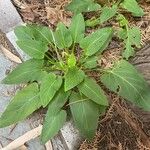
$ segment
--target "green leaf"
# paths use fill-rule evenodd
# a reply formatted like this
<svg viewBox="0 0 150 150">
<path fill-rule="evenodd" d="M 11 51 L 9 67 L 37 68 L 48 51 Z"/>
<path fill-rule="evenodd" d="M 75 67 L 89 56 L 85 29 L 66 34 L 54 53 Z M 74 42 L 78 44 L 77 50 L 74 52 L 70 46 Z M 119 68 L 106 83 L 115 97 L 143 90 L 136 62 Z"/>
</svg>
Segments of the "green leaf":
<svg viewBox="0 0 150 150">
<path fill-rule="evenodd" d="M 115 64 L 113 68 L 108 70 L 102 75 L 101 80 L 106 87 L 111 90 L 117 93 L 124 98 L 134 103 L 138 106 L 148 111 L 150 111 L 150 89 L 148 85 L 141 75 L 140 75 L 134 67 L 126 61 L 125 60 L 121 60 Z"/>
<path fill-rule="evenodd" d="M 58 77 L 54 74 L 52 73 L 50 74 L 45 75 L 45 76 L 42 81 L 40 91 L 40 96 L 42 103 L 43 107 L 46 107 L 50 101 L 51 101 L 55 94 L 59 89 L 61 86 L 62 82 L 62 78 L 58 76 Z"/>
<path fill-rule="evenodd" d="M 94 27 L 100 24 L 100 18 L 92 17 L 91 19 L 87 19 L 85 22 L 85 25 L 88 27 Z"/>
<path fill-rule="evenodd" d="M 73 54 L 69 55 L 68 61 L 68 65 L 70 68 L 75 66 L 76 64 L 76 58 L 74 54 L 72 53 Z"/>
<path fill-rule="evenodd" d="M 112 28 L 108 28 L 110 27 L 106 28 L 100 29 L 90 35 L 86 37 L 82 40 L 81 39 L 80 46 L 81 48 L 85 50 L 85 54 L 86 56 L 90 56 L 94 54 L 99 51 L 100 52 L 102 52 L 108 45 L 112 37 L 113 33 L 113 32 Z"/>
<path fill-rule="evenodd" d="M 97 81 L 94 81 L 94 80 L 87 77 L 88 78 L 85 78 L 84 82 L 81 83 L 78 87 L 79 91 L 81 92 L 87 97 L 92 100 L 96 103 L 100 105 L 108 106 L 108 102 L 107 98 L 104 93 L 100 86 L 95 82 Z"/>
<path fill-rule="evenodd" d="M 116 19 L 119 23 L 120 26 L 126 28 L 129 24 L 128 20 L 126 19 L 124 15 L 120 14 L 118 14 L 116 18 Z"/>
<path fill-rule="evenodd" d="M 75 14 L 80 14 L 78 13 L 85 12 L 96 11 L 100 10 L 101 6 L 93 1 L 94 0 L 81 0 L 83 1 L 79 0 L 72 0 L 72 2 L 67 6 L 67 10 L 71 11 Z"/>
<path fill-rule="evenodd" d="M 126 9 L 130 12 L 135 16 L 139 17 L 144 15 L 144 13 L 142 9 L 138 4 L 136 0 L 124 0 L 121 4 L 122 7 Z"/>
<path fill-rule="evenodd" d="M 31 28 L 30 28 L 26 26 L 19 26 L 17 27 L 16 27 L 14 31 L 15 33 L 15 34 L 19 40 L 33 40 L 34 38 L 34 36 L 32 32 Z"/>
<path fill-rule="evenodd" d="M 75 44 L 76 43 L 80 43 L 78 42 L 84 38 L 85 26 L 84 18 L 83 18 L 82 14 L 77 14 L 79 15 L 74 16 L 71 23 L 70 28 L 69 27 L 72 37 L 72 38 Z"/>
<path fill-rule="evenodd" d="M 133 28 L 129 29 L 128 34 L 129 41 L 131 41 L 131 44 L 134 45 L 139 48 L 141 47 L 141 32 L 139 28 L 137 27 L 131 27 Z"/>
<path fill-rule="evenodd" d="M 115 5 L 112 6 L 114 7 L 109 7 L 107 6 L 103 7 L 102 12 L 100 16 L 100 22 L 103 23 L 108 20 L 115 16 L 117 12 L 117 6 Z"/>
<path fill-rule="evenodd" d="M 32 81 L 30 82 L 34 81 L 38 81 L 41 80 L 42 76 L 46 73 L 43 71 L 42 71 L 44 60 L 43 60 L 29 59 L 31 60 L 26 60 L 28 61 L 21 63 L 23 64 L 20 64 L 9 74 L 7 76 L 2 82 L 2 83 L 7 84 L 18 84 L 27 82 Z"/>
<path fill-rule="evenodd" d="M 42 142 L 44 143 L 46 142 L 56 134 L 61 127 L 61 123 L 59 128 L 58 126 L 56 129 L 53 127 L 57 125 L 52 126 L 54 125 L 52 125 L 53 119 L 51 118 L 56 118 L 56 120 L 58 116 L 59 118 L 61 108 L 64 106 L 67 101 L 70 94 L 70 92 L 65 92 L 63 86 L 61 88 L 54 97 L 52 101 L 50 102 L 46 116 L 44 123 L 44 124 L 41 136 Z M 62 121 L 64 121 L 60 119 L 60 123 Z M 59 123 L 58 121 L 58 123 L 56 122 L 58 125 Z M 59 116 L 58 114 L 59 112 Z M 63 125 L 63 122 L 62 123 Z"/>
<path fill-rule="evenodd" d="M 96 56 L 91 57 L 87 58 L 84 64 L 82 65 L 86 68 L 87 68 L 91 69 L 96 67 L 97 65 L 98 57 Z"/>
<path fill-rule="evenodd" d="M 84 72 L 83 71 L 78 69 L 77 67 L 72 67 L 74 68 L 69 68 L 68 71 L 65 76 L 65 91 L 67 91 L 73 88 L 83 81 L 83 80 L 85 76 Z"/>
<path fill-rule="evenodd" d="M 70 31 L 69 31 L 63 23 L 58 23 L 55 33 L 55 40 L 57 41 L 55 41 L 58 48 L 60 49 L 69 48 L 70 47 L 72 43 L 72 39 Z"/>
<path fill-rule="evenodd" d="M 124 52 L 123 53 L 123 57 L 127 59 L 131 56 L 133 56 L 135 52 L 133 47 L 131 46 L 134 45 L 140 48 L 141 40 L 141 33 L 138 27 L 134 27 L 130 29 L 128 29 L 126 35 L 127 33 L 127 39 L 124 40 L 126 41 L 124 41 L 126 45 L 125 48 Z"/>
<path fill-rule="evenodd" d="M 52 115 L 60 111 L 60 109 L 64 106 L 67 101 L 70 94 L 70 91 L 65 92 L 64 90 L 64 86 L 63 85 L 55 95 L 52 100 L 49 104 L 48 108 L 49 116 L 51 114 Z"/>
<path fill-rule="evenodd" d="M 36 83 L 32 83 L 17 93 L 15 97 L 13 98 L 8 106 L 2 115 L 0 119 L 0 128 L 8 126 L 24 119 L 34 112 L 36 110 L 41 106 L 40 98 L 39 97 L 39 93 L 38 84 Z"/>
<path fill-rule="evenodd" d="M 73 92 L 71 95 L 70 100 L 70 106 L 73 118 L 74 121 L 76 126 L 77 126 L 80 131 L 82 135 L 89 139 L 92 139 L 95 134 L 97 128 L 99 115 L 99 110 L 98 105 L 88 99 L 89 98 L 82 97 L 77 93 Z"/>
<path fill-rule="evenodd" d="M 125 40 L 127 37 L 127 30 L 122 28 L 121 27 L 118 31 L 118 37 L 121 39 Z"/>
<path fill-rule="evenodd" d="M 124 52 L 122 54 L 123 57 L 126 58 L 127 61 L 129 58 L 129 57 L 134 56 L 135 52 L 134 48 L 132 47 L 130 41 L 128 40 L 124 41 L 126 42 L 126 44 Z"/>
<path fill-rule="evenodd" d="M 40 41 L 30 40 L 19 40 L 18 39 L 17 44 L 20 48 L 21 49 L 27 54 L 31 57 L 37 59 L 43 59 L 44 57 L 45 52 L 49 50 L 48 49 L 47 45 Z"/>
<path fill-rule="evenodd" d="M 45 121 L 43 127 L 41 137 L 42 144 L 44 144 L 49 140 L 55 136 L 64 124 L 66 120 L 67 115 L 66 112 L 67 111 L 62 110 L 58 112 L 55 114 L 51 115 L 51 110 L 49 113 L 49 109 L 46 115 Z"/>
<path fill-rule="evenodd" d="M 26 27 L 30 28 L 30 29 L 33 33 L 35 40 L 44 42 L 44 43 L 48 44 L 52 43 L 53 39 L 53 33 L 51 29 L 47 27 L 39 25 L 29 25 Z"/>
<path fill-rule="evenodd" d="M 52 36 L 53 34 L 51 29 L 47 27 L 39 25 L 28 25 L 28 24 L 25 26 L 20 26 L 15 28 L 15 35 L 17 36 L 18 40 L 32 40 L 41 41 L 47 44 L 48 44 L 52 43 L 53 39 L 52 41 L 53 37 Z"/>
</svg>

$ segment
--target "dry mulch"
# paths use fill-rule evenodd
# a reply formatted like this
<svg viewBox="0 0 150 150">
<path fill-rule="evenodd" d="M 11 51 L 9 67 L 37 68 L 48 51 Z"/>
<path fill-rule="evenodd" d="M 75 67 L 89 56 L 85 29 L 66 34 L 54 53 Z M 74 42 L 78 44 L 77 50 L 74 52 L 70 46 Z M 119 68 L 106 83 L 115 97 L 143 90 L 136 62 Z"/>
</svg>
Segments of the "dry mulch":
<svg viewBox="0 0 150 150">
<path fill-rule="evenodd" d="M 150 113 L 143 111 L 129 103 L 124 101 L 116 96 L 114 93 L 107 91 L 110 101 L 111 105 L 105 114 L 100 118 L 99 125 L 97 132 L 94 139 L 90 142 L 85 140 L 81 145 L 79 149 L 82 150 L 150 150 Z M 13 0 L 15 5 L 23 19 L 27 23 L 33 23 L 42 24 L 51 27 L 55 27 L 58 22 L 60 21 L 69 26 L 72 14 L 70 12 L 66 12 L 64 8 L 71 1 L 69 0 L 21 0 Z M 145 16 L 141 18 L 134 18 L 127 15 L 128 18 L 131 25 L 140 27 L 142 32 L 142 43 L 141 43 L 143 47 L 150 42 L 150 4 L 146 2 L 141 0 L 141 6 L 145 12 Z M 119 59 L 122 46 L 122 44 L 118 44 L 115 38 L 108 48 L 108 49 L 103 55 L 102 62 L 105 67 L 109 67 L 114 59 Z M 115 27 L 119 26 L 112 19 L 109 23 Z"/>
</svg>

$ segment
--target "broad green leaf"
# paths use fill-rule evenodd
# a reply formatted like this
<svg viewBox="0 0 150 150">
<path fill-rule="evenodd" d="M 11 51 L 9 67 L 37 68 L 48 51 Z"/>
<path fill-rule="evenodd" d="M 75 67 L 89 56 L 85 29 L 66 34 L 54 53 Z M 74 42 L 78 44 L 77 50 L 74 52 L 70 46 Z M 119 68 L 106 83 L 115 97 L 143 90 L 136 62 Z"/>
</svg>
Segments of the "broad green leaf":
<svg viewBox="0 0 150 150">
<path fill-rule="evenodd" d="M 32 40 L 41 41 L 47 44 L 48 44 L 52 43 L 53 39 L 52 41 L 53 37 L 52 38 L 53 33 L 52 30 L 49 28 L 44 26 L 34 25 L 28 25 L 28 24 L 25 26 L 20 26 L 15 28 L 15 35 L 17 36 L 18 40 Z"/>
<path fill-rule="evenodd" d="M 118 31 L 118 37 L 121 39 L 125 40 L 127 37 L 127 30 L 122 28 L 121 27 Z"/>
<path fill-rule="evenodd" d="M 37 59 L 43 59 L 46 51 L 48 51 L 48 49 L 47 45 L 41 42 L 42 41 L 28 40 L 19 40 L 18 39 L 17 44 L 20 48 L 21 49 L 27 54 L 31 57 Z"/>
<path fill-rule="evenodd" d="M 31 28 L 30 28 L 26 26 L 19 26 L 17 27 L 16 27 L 14 31 L 16 36 L 17 36 L 18 40 L 33 40 L 34 38 L 34 36 L 32 32 Z"/>
<path fill-rule="evenodd" d="M 120 14 L 118 14 L 116 18 L 116 19 L 119 23 L 120 26 L 126 28 L 127 25 L 128 27 L 129 22 L 128 21 L 125 17 L 124 15 Z"/>
<path fill-rule="evenodd" d="M 67 111 L 62 110 L 58 112 L 55 114 L 51 115 L 51 110 L 50 113 L 48 109 L 48 112 L 47 112 L 43 127 L 41 136 L 41 140 L 44 145 L 48 140 L 49 140 L 55 136 L 64 124 L 66 120 L 67 115 L 66 112 Z"/>
<path fill-rule="evenodd" d="M 126 9 L 130 12 L 135 16 L 139 17 L 144 15 L 144 13 L 142 9 L 138 4 L 136 0 L 124 0 L 121 4 L 122 7 Z"/>
<path fill-rule="evenodd" d="M 141 44 L 141 32 L 139 28 L 137 27 L 131 27 L 133 28 L 129 29 L 128 34 L 129 41 L 131 41 L 131 44 L 136 46 L 136 47 L 140 48 Z"/>
<path fill-rule="evenodd" d="M 55 41 L 58 48 L 60 49 L 69 48 L 70 47 L 72 43 L 72 39 L 70 31 L 69 31 L 63 23 L 58 23 L 55 33 L 55 40 L 57 41 Z"/>
<path fill-rule="evenodd" d="M 115 4 L 113 7 L 109 7 L 107 6 L 103 7 L 102 12 L 100 16 L 100 22 L 102 23 L 110 19 L 116 15 L 117 11 L 117 7 Z"/>
<path fill-rule="evenodd" d="M 97 128 L 99 115 L 99 109 L 98 105 L 88 99 L 89 98 L 82 97 L 77 93 L 73 92 L 71 95 L 70 100 L 70 105 L 71 111 L 75 124 L 78 128 L 82 135 L 89 139 L 92 139 L 95 134 Z"/>
<path fill-rule="evenodd" d="M 125 48 L 124 52 L 123 53 L 123 57 L 127 59 L 131 56 L 133 56 L 135 52 L 133 47 L 132 46 L 134 45 L 140 48 L 141 42 L 141 33 L 139 29 L 140 28 L 134 27 L 129 29 L 126 31 L 127 40 L 126 38 L 125 41 L 124 41 L 126 45 Z"/>
<path fill-rule="evenodd" d="M 43 26 L 35 25 L 29 25 L 26 27 L 30 28 L 33 33 L 34 37 L 34 39 L 38 41 L 42 41 L 47 44 L 48 44 L 52 43 L 53 39 L 53 33 L 51 29 L 47 27 Z"/>
<path fill-rule="evenodd" d="M 25 83 L 31 81 L 31 82 L 33 81 L 37 81 L 41 80 L 42 76 L 44 76 L 45 72 L 43 71 L 42 71 L 44 60 L 29 59 L 31 60 L 26 60 L 28 61 L 21 63 L 23 64 L 20 64 L 9 74 L 7 76 L 2 82 L 2 83 L 7 84 L 16 84 Z"/>
<path fill-rule="evenodd" d="M 102 52 L 108 45 L 112 37 L 113 33 L 113 32 L 112 28 L 108 27 L 106 28 L 100 29 L 90 35 L 86 37 L 82 40 L 81 39 L 80 46 L 83 50 L 84 48 L 85 54 L 86 56 L 90 56 L 94 54 L 99 51 L 100 52 Z"/>
<path fill-rule="evenodd" d="M 44 124 L 41 136 L 42 142 L 44 143 L 56 134 L 61 127 L 61 124 L 60 124 L 60 127 L 54 128 L 55 124 L 53 127 L 51 123 L 54 122 L 51 120 L 53 120 L 52 118 L 58 119 L 56 118 L 59 117 L 61 108 L 64 106 L 67 101 L 70 94 L 70 92 L 65 92 L 63 86 L 61 88 L 54 97 L 52 101 L 50 102 L 46 116 L 44 123 Z M 61 123 L 61 121 L 64 121 L 60 119 L 60 122 Z M 59 116 L 58 114 L 59 112 Z M 63 122 L 62 123 L 63 125 Z"/>
<path fill-rule="evenodd" d="M 87 68 L 91 69 L 96 67 L 97 65 L 98 57 L 96 56 L 91 57 L 87 58 L 84 64 L 82 65 L 86 68 Z"/>
<path fill-rule="evenodd" d="M 41 104 L 39 96 L 39 90 L 38 85 L 37 83 L 33 83 L 27 86 L 16 94 L 16 96 L 12 99 L 10 103 L 0 118 L 0 128 L 8 126 L 24 119 L 34 112 L 36 110 L 41 106 Z"/>
<path fill-rule="evenodd" d="M 51 102 L 50 102 L 48 107 L 49 115 L 50 117 L 50 113 L 52 115 L 60 111 L 60 109 L 64 106 L 67 101 L 70 94 L 70 91 L 65 92 L 64 90 L 64 86 L 62 86 L 57 93 L 56 93 Z"/>
<path fill-rule="evenodd" d="M 83 18 L 82 14 L 77 14 L 79 15 L 74 16 L 71 23 L 70 28 L 69 27 L 72 37 L 72 38 L 75 44 L 76 43 L 80 43 L 78 42 L 84 38 L 85 26 L 84 18 Z"/>
<path fill-rule="evenodd" d="M 76 64 L 76 58 L 74 54 L 72 53 L 73 54 L 69 55 L 68 62 L 68 66 L 70 67 L 74 67 Z"/>
<path fill-rule="evenodd" d="M 85 78 L 84 82 L 81 83 L 78 87 L 79 91 L 81 92 L 87 97 L 92 100 L 96 103 L 100 105 L 108 106 L 108 102 L 107 98 L 104 93 L 104 92 L 98 84 L 94 80 L 87 77 L 88 78 Z"/>
<path fill-rule="evenodd" d="M 88 27 L 93 27 L 100 24 L 100 18 L 92 17 L 92 18 L 85 21 L 85 25 Z"/>
<path fill-rule="evenodd" d="M 129 58 L 129 57 L 134 56 L 135 52 L 134 48 L 132 47 L 130 42 L 128 38 L 126 41 L 125 39 L 125 45 L 126 43 L 125 48 L 125 49 L 123 53 L 122 54 L 123 57 L 126 58 L 127 61 Z"/>
<path fill-rule="evenodd" d="M 83 1 L 79 0 L 72 0 L 72 2 L 67 6 L 67 10 L 71 11 L 75 14 L 80 14 L 78 13 L 85 12 L 96 11 L 100 10 L 101 6 L 93 1 L 94 0 L 81 0 Z"/>
<path fill-rule="evenodd" d="M 45 76 L 42 81 L 40 89 L 40 96 L 42 103 L 43 107 L 46 107 L 50 101 L 51 101 L 55 94 L 59 89 L 61 86 L 62 82 L 62 78 L 58 76 L 58 77 L 54 74 L 52 73 L 50 74 L 45 75 Z"/>
<path fill-rule="evenodd" d="M 84 72 L 83 71 L 78 69 L 77 67 L 72 67 L 74 68 L 69 68 L 68 71 L 65 76 L 65 91 L 67 91 L 73 88 L 83 81 L 83 80 L 85 76 Z"/>
<path fill-rule="evenodd" d="M 106 87 L 111 90 L 117 93 L 124 98 L 134 103 L 145 110 L 150 111 L 150 91 L 149 93 L 150 89 L 148 85 L 141 75 L 140 75 L 134 67 L 126 61 L 125 60 L 121 60 L 115 64 L 113 68 L 108 70 L 102 75 L 101 80 Z"/>
</svg>

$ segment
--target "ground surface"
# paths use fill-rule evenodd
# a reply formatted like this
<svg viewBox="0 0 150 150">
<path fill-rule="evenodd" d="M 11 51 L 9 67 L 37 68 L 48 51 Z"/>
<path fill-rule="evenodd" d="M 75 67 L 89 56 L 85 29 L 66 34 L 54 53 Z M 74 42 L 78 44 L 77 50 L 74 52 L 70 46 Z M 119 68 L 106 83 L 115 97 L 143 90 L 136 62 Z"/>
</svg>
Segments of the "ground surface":
<svg viewBox="0 0 150 150">
<path fill-rule="evenodd" d="M 106 150 L 150 150 L 149 140 L 150 142 L 150 113 L 145 112 L 128 103 L 123 102 L 123 100 L 119 99 L 116 95 L 108 91 L 107 90 L 111 103 L 112 103 L 106 114 L 101 118 L 100 117 L 99 127 L 96 135 L 92 142 L 84 141 L 79 149 L 86 149 L 84 150 L 92 149 L 97 150 L 95 149 Z M 29 0 L 31 1 L 25 0 L 21 1 L 17 0 L 13 0 L 24 21 L 27 22 L 31 22 L 43 24 L 48 26 L 53 27 L 58 23 L 56 22 L 63 21 L 67 26 L 70 22 L 71 13 L 64 11 L 64 7 L 68 0 L 61 0 L 59 1 L 55 0 L 51 1 L 47 0 L 43 1 L 44 0 Z M 141 73 L 143 73 L 145 78 L 150 82 L 150 63 L 149 59 L 150 51 L 150 47 L 148 44 L 150 41 L 150 3 L 141 3 L 144 10 L 145 10 L 146 14 L 143 18 L 134 19 L 136 18 L 130 18 L 130 22 L 132 25 L 136 25 L 140 27 L 142 31 L 142 47 L 146 47 L 146 48 L 138 51 L 136 57 L 131 60 L 133 64 L 135 64 Z M 113 43 L 112 43 L 108 50 L 104 55 L 103 61 L 109 58 L 119 57 L 121 45 L 112 47 Z"/>
</svg>

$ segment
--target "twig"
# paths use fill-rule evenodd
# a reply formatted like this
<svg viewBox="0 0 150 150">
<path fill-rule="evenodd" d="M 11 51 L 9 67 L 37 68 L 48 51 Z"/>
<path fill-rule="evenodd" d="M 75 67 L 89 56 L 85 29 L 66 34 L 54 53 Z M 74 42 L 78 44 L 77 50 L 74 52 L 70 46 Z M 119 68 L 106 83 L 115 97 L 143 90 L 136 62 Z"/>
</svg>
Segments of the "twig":
<svg viewBox="0 0 150 150">
<path fill-rule="evenodd" d="M 13 150 L 17 148 L 22 146 L 23 145 L 28 141 L 37 137 L 41 134 L 42 129 L 42 125 L 40 125 L 40 126 L 30 131 L 29 131 L 23 135 L 12 142 L 5 147 L 0 150 Z"/>
</svg>

